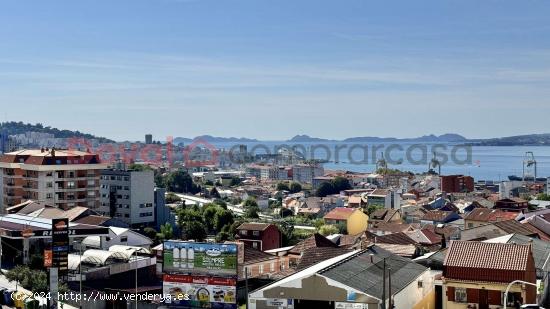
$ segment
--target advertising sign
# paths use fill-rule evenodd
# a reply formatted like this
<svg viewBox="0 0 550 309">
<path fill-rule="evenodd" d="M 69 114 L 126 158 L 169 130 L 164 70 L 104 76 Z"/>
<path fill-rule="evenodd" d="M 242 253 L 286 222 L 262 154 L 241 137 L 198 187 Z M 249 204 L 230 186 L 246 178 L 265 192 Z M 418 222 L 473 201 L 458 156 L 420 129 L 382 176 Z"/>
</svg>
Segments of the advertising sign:
<svg viewBox="0 0 550 309">
<path fill-rule="evenodd" d="M 195 243 L 194 242 L 172 241 L 165 241 L 163 249 L 163 270 L 165 274 L 181 274 L 206 275 L 221 277 L 237 277 L 237 244 L 231 244 Z"/>
<path fill-rule="evenodd" d="M 227 278 L 196 276 L 175 274 L 165 274 L 163 278 L 163 294 L 172 296 L 171 306 L 178 306 L 219 309 L 237 309 L 236 298 L 236 279 Z"/>
<path fill-rule="evenodd" d="M 52 266 L 58 268 L 59 276 L 63 276 L 67 274 L 68 266 L 69 239 L 69 219 L 65 218 L 61 218 L 59 219 L 52 219 Z"/>
<path fill-rule="evenodd" d="M 53 260 L 52 250 L 44 250 L 44 267 L 46 267 L 47 268 L 52 266 Z"/>
</svg>

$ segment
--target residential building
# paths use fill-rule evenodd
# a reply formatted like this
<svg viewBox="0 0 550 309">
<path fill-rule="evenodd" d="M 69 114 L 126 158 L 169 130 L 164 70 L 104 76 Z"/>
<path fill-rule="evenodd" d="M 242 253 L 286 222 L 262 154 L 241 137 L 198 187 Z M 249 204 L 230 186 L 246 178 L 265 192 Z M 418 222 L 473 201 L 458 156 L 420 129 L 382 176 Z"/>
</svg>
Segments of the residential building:
<svg viewBox="0 0 550 309">
<path fill-rule="evenodd" d="M 367 195 L 367 206 L 376 206 L 383 207 L 389 209 L 401 209 L 401 198 L 400 194 L 396 191 L 387 189 L 377 189 Z"/>
<path fill-rule="evenodd" d="M 460 215 L 459 215 L 455 212 L 451 211 L 433 210 L 431 210 L 424 214 L 424 215 L 421 219 L 421 225 L 430 224 L 443 224 L 452 222 L 461 219 Z"/>
<path fill-rule="evenodd" d="M 335 225 L 343 224 L 346 228 L 348 235 L 355 235 L 363 232 L 367 230 L 368 226 L 368 221 L 369 217 L 360 209 L 349 208 L 343 207 L 337 207 L 332 210 L 323 217 L 326 224 L 330 224 Z"/>
<path fill-rule="evenodd" d="M 273 275 L 290 268 L 288 256 L 280 256 L 267 253 L 241 243 L 237 243 L 239 247 L 238 250 L 238 276 L 239 280 L 245 280 L 245 270 L 247 279 L 260 278 L 271 278 Z"/>
<path fill-rule="evenodd" d="M 512 212 L 507 212 L 502 210 L 496 209 L 479 208 L 475 208 L 464 217 L 465 228 L 471 228 L 490 223 L 515 219 L 518 217 L 518 213 Z"/>
<path fill-rule="evenodd" d="M 167 223 L 173 226 L 174 234 L 177 235 L 179 230 L 177 225 L 175 215 L 170 208 L 166 206 L 165 193 L 166 195 L 166 189 L 162 188 L 154 188 L 154 207 L 155 211 L 154 215 L 155 221 L 155 228 L 159 231 L 161 226 Z"/>
<path fill-rule="evenodd" d="M 388 223 L 392 222 L 397 223 L 402 222 L 401 213 L 399 210 L 392 209 L 388 209 L 384 208 L 385 209 L 378 209 L 371 213 L 369 217 L 369 226 L 371 226 L 381 222 L 384 223 Z"/>
<path fill-rule="evenodd" d="M 510 234 L 516 234 L 525 236 L 529 237 L 538 238 L 539 236 L 538 232 L 534 229 L 530 229 L 530 225 L 524 224 L 512 219 L 513 220 L 500 221 L 492 223 L 471 228 L 465 229 L 461 232 L 461 240 L 484 240 L 488 239 L 502 236 Z"/>
<path fill-rule="evenodd" d="M 536 286 L 517 284 L 511 286 L 508 299 L 504 299 L 503 295 L 510 283 L 516 280 L 520 280 L 536 284 L 536 270 L 531 245 L 477 242 L 473 241 L 452 241 L 447 251 L 443 266 L 443 309 L 468 308 L 488 309 L 502 306 L 505 301 L 509 307 L 514 306 L 514 302 L 519 301 L 524 304 L 531 304 L 536 303 Z"/>
<path fill-rule="evenodd" d="M 99 162 L 99 156 L 88 152 L 68 150 L 46 149 L 37 150 L 23 150 L 4 154 L 0 158 L 0 165 L 2 184 L 0 208 L 3 212 L 6 207 L 13 206 L 30 199 L 47 203 L 63 209 L 68 209 L 78 206 L 82 206 L 94 209 L 99 208 L 99 185 L 100 171 L 108 166 Z"/>
<path fill-rule="evenodd" d="M 154 174 L 152 170 L 127 170 L 122 164 L 116 169 L 106 169 L 101 172 L 100 188 L 101 198 L 101 205 L 98 211 L 104 215 L 117 218 L 133 226 L 153 225 L 155 223 L 154 192 Z"/>
<path fill-rule="evenodd" d="M 292 172 L 293 180 L 297 182 L 304 183 L 313 183 L 313 178 L 321 176 L 324 174 L 324 169 L 322 165 L 318 164 L 297 164 L 293 166 Z"/>
<path fill-rule="evenodd" d="M 248 246 L 258 250 L 263 251 L 274 249 L 281 247 L 281 233 L 276 225 L 272 224 L 264 223 L 244 223 L 237 227 L 235 238 L 238 242 L 241 242 Z"/>
<path fill-rule="evenodd" d="M 372 245 L 363 250 L 346 251 L 342 249 L 342 254 L 321 261 L 282 279 L 267 285 L 250 293 L 248 307 L 252 309 L 266 309 L 273 308 L 274 299 L 291 305 L 295 308 L 351 308 L 380 309 L 383 298 L 388 309 L 392 300 L 393 308 L 410 308 L 414 309 L 435 307 L 435 294 L 433 286 L 433 279 L 428 268 L 391 253 L 376 245 Z M 387 278 L 391 276 L 391 300 L 390 298 L 390 286 L 384 287 L 384 283 L 389 284 Z M 382 275 L 384 259 L 387 271 L 386 276 Z M 335 249 L 325 248 L 331 251 Z"/>
<path fill-rule="evenodd" d="M 441 176 L 441 191 L 449 193 L 462 192 L 470 192 L 474 191 L 474 180 L 471 176 L 457 175 L 449 175 L 445 176 Z"/>
<path fill-rule="evenodd" d="M 153 243 L 151 239 L 137 232 L 127 228 L 123 228 L 110 226 L 108 228 L 108 235 L 104 236 L 88 236 L 82 240 L 83 248 L 84 250 L 89 248 L 107 250 L 111 247 L 117 245 L 123 245 L 142 248 L 149 249 Z"/>
<path fill-rule="evenodd" d="M 528 201 L 527 201 L 523 199 L 514 197 L 510 197 L 510 198 L 501 199 L 496 201 L 494 207 L 492 208 L 497 209 L 499 209 L 507 211 L 522 212 L 526 211 L 528 208 Z"/>
</svg>

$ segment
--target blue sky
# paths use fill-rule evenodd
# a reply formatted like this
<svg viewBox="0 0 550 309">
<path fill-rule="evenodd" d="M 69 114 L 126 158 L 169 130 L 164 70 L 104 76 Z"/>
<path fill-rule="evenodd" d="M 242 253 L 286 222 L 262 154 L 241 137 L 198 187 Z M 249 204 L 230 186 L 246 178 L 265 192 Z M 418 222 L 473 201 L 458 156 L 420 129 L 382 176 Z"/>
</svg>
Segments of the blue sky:
<svg viewBox="0 0 550 309">
<path fill-rule="evenodd" d="M 0 119 L 42 123 L 60 128 L 75 129 L 117 139 L 140 139 L 148 131 L 160 140 L 167 136 L 193 136 L 204 134 L 278 140 L 301 134 L 330 138 L 358 136 L 388 136 L 405 137 L 453 132 L 470 137 L 488 137 L 549 132 L 550 94 L 550 1 L 366 1 L 158 0 L 112 0 L 52 1 L 2 0 L 0 6 Z"/>
</svg>

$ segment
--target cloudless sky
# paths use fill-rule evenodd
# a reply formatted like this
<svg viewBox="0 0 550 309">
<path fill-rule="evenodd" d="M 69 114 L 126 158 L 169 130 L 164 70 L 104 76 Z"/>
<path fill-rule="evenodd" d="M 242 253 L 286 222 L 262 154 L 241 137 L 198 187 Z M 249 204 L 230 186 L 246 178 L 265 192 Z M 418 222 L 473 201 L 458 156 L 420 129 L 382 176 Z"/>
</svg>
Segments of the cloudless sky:
<svg viewBox="0 0 550 309">
<path fill-rule="evenodd" d="M 441 0 L 430 1 L 214 0 L 1 0 L 0 5 L 0 119 L 39 123 L 65 129 L 75 129 L 120 140 L 143 139 L 143 133 L 153 133 L 156 140 L 171 136 L 191 137 L 203 134 L 279 140 L 302 134 L 328 138 L 341 138 L 357 136 L 385 136 L 406 137 L 453 132 L 474 138 L 550 132 L 550 1 L 523 1 Z"/>
</svg>

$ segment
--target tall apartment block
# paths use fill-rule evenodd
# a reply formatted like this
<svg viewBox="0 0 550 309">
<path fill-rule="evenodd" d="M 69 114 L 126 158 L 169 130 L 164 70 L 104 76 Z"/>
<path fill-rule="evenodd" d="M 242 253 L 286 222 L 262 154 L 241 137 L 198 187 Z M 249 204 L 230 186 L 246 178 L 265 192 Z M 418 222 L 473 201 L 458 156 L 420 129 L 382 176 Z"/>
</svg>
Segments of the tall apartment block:
<svg viewBox="0 0 550 309">
<path fill-rule="evenodd" d="M 116 168 L 103 170 L 101 173 L 100 183 L 101 205 L 98 212 L 106 216 L 116 218 L 125 222 L 135 227 L 143 225 L 152 225 L 155 221 L 155 211 L 154 206 L 155 202 L 154 181 L 154 174 L 152 170 L 137 171 L 133 170 L 127 170 L 123 164 L 118 164 Z"/>
<path fill-rule="evenodd" d="M 95 209 L 99 207 L 99 185 L 100 171 L 108 166 L 101 163 L 98 155 L 87 152 L 51 149 L 39 149 L 37 150 L 23 150 L 6 153 L 0 157 L 0 175 L 1 189 L 0 209 L 4 212 L 6 208 L 30 199 L 40 201 L 66 210 L 76 206 L 82 206 Z"/>
</svg>

